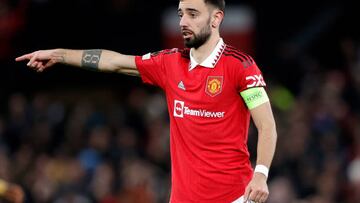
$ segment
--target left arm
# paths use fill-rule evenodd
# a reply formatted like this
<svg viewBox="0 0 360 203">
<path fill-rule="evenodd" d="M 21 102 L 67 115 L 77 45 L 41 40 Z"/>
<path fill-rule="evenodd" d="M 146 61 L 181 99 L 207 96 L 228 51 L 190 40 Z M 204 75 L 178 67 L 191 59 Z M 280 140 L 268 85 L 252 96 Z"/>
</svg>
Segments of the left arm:
<svg viewBox="0 0 360 203">
<path fill-rule="evenodd" d="M 257 157 L 256 165 L 263 165 L 269 169 L 274 155 L 276 144 L 277 135 L 275 122 L 272 111 L 271 107 L 270 102 L 266 102 L 250 110 L 251 116 L 258 131 Z M 255 172 L 252 179 L 248 185 L 246 189 L 244 194 L 245 200 L 251 200 L 262 203 L 266 201 L 268 197 L 269 193 L 267 183 L 267 176 L 260 172 Z"/>
<path fill-rule="evenodd" d="M 250 111 L 253 120 L 258 131 L 257 157 L 256 165 L 264 165 L 269 169 L 274 155 L 276 144 L 277 135 L 275 122 L 270 104 L 271 103 L 267 102 L 251 110 Z"/>
</svg>

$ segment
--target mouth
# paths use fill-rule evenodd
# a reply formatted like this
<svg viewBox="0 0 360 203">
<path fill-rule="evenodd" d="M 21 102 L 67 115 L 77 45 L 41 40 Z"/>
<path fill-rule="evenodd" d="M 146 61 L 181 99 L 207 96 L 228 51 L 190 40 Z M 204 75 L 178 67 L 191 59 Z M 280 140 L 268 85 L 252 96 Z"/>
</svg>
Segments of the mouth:
<svg viewBox="0 0 360 203">
<path fill-rule="evenodd" d="M 188 39 L 193 36 L 193 32 L 189 30 L 182 30 L 182 34 L 184 39 Z"/>
</svg>

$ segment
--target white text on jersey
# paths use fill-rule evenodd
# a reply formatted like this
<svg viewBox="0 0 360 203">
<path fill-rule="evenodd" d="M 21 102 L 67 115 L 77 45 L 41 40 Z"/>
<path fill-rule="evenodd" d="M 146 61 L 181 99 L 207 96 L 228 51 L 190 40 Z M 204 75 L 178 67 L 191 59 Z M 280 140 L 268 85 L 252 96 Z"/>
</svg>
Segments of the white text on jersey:
<svg viewBox="0 0 360 203">
<path fill-rule="evenodd" d="M 248 84 L 247 87 L 248 88 L 260 86 L 266 86 L 266 84 L 263 79 L 262 75 L 255 75 L 251 76 L 247 76 L 246 78 L 246 81 L 250 81 L 249 80 L 253 82 L 252 84 Z"/>
<path fill-rule="evenodd" d="M 225 114 L 225 112 L 214 112 L 208 111 L 204 109 L 192 109 L 189 107 L 184 105 L 186 104 L 182 101 L 176 100 L 174 100 L 174 117 L 178 117 L 183 118 L 185 114 L 186 115 L 199 117 L 210 118 L 223 118 Z"/>
</svg>

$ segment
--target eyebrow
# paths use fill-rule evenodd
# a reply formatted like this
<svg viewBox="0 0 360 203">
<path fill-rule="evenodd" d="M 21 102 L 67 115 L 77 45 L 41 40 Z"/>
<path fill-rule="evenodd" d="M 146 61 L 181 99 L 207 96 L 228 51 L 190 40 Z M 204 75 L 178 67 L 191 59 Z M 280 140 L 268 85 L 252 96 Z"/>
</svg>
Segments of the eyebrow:
<svg viewBox="0 0 360 203">
<path fill-rule="evenodd" d="M 194 12 L 199 12 L 199 10 L 192 8 L 187 8 L 184 10 Z M 183 10 L 180 8 L 179 7 L 178 12 L 181 12 Z"/>
</svg>

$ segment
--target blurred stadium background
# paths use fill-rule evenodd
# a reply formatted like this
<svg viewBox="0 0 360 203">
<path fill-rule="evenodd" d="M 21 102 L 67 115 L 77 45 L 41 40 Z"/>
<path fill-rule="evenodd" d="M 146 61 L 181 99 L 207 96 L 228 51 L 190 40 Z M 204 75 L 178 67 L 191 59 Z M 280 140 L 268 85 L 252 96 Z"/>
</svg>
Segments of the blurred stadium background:
<svg viewBox="0 0 360 203">
<path fill-rule="evenodd" d="M 99 48 L 140 55 L 176 45 L 177 34 L 176 9 L 178 1 L 114 0 L 0 0 L 0 177 L 17 183 L 25 188 L 28 203 L 66 202 L 87 203 L 160 203 L 168 201 L 169 181 L 168 117 L 164 96 L 159 89 L 142 85 L 140 79 L 116 74 L 88 72 L 80 69 L 59 65 L 40 74 L 28 69 L 24 63 L 14 63 L 14 57 L 38 49 L 59 48 L 86 49 Z M 359 8 L 355 6 L 355 1 L 259 1 L 251 0 L 243 1 L 227 0 L 227 11 L 223 31 L 225 40 L 252 54 L 264 74 L 272 101 L 278 129 L 278 144 L 269 179 L 270 196 L 269 203 L 349 203 L 360 202 L 360 81 Z M 256 132 L 251 126 L 249 144 L 253 161 L 256 156 Z"/>
</svg>

